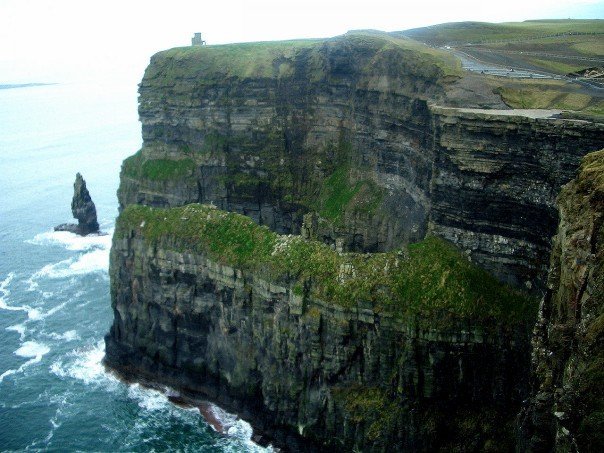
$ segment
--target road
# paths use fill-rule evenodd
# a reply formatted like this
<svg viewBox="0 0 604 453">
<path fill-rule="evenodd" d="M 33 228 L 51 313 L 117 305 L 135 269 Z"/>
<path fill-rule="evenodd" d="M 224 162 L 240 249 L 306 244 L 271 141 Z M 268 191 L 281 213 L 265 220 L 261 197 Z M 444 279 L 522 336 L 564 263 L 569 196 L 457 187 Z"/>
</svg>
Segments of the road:
<svg viewBox="0 0 604 453">
<path fill-rule="evenodd" d="M 478 72 L 482 74 L 491 75 L 502 77 L 525 79 L 542 79 L 559 80 L 567 82 L 579 84 L 586 88 L 595 90 L 600 93 L 604 91 L 604 87 L 595 83 L 582 79 L 572 78 L 556 74 L 539 71 L 530 70 L 525 68 L 498 65 L 480 60 L 459 49 L 452 48 L 447 46 L 442 49 L 452 53 L 461 60 L 463 69 L 473 72 Z"/>
</svg>

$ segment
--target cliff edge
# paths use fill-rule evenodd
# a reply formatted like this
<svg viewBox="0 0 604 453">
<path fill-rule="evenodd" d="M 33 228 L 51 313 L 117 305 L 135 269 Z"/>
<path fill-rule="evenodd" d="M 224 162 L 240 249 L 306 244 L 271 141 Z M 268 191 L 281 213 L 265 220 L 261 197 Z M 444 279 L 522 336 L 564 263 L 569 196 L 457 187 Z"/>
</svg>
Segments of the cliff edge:
<svg viewBox="0 0 604 453">
<path fill-rule="evenodd" d="M 380 33 L 351 33 L 334 39 L 171 49 L 154 55 L 139 88 L 143 149 L 123 162 L 118 193 L 120 212 L 113 240 L 110 269 L 113 324 L 106 338 L 106 364 L 124 376 L 172 386 L 188 399 L 209 398 L 240 414 L 281 446 L 294 450 L 512 451 L 517 414 L 530 395 L 530 331 L 537 315 L 537 297 L 545 288 L 552 238 L 559 224 L 556 200 L 561 186 L 574 178 L 584 155 L 604 146 L 604 123 L 561 118 L 558 111 L 493 110 L 447 106 L 449 86 L 460 77 L 459 70 L 436 50 Z M 560 313 L 577 321 L 590 311 L 581 302 L 593 287 L 581 273 L 576 308 L 543 308 L 536 333 L 535 381 L 564 367 L 577 342 L 558 344 L 562 355 L 540 357 L 556 336 L 542 334 Z M 552 444 L 556 423 L 551 416 L 562 372 L 555 372 L 525 410 L 524 440 L 536 449 Z M 570 408 L 563 428 L 582 442 L 577 426 L 597 426 L 598 409 L 587 405 L 590 416 L 575 416 Z M 553 255 L 566 258 L 566 240 L 572 203 L 563 194 L 559 237 Z M 560 304 L 570 290 L 558 297 L 553 270 L 544 307 Z M 577 251 L 576 272 L 583 272 L 596 259 Z M 575 186 L 585 187 L 591 179 L 581 176 Z"/>
<path fill-rule="evenodd" d="M 111 253 L 111 288 L 114 322 L 106 339 L 106 364 L 125 376 L 169 385 L 191 398 L 210 398 L 238 413 L 274 441 L 295 451 L 344 450 L 383 451 L 393 448 L 408 451 L 433 451 L 437 449 L 485 449 L 512 445 L 514 419 L 527 392 L 528 342 L 537 304 L 534 300 L 503 285 L 461 255 L 453 246 L 434 236 L 403 250 L 376 254 L 338 253 L 321 242 L 273 233 L 244 216 L 193 204 L 169 209 L 129 206 L 119 215 Z"/>
<path fill-rule="evenodd" d="M 531 451 L 603 451 L 604 445 L 604 150 L 586 155 L 577 178 L 564 187 L 559 197 L 560 223 L 554 243 L 548 280 L 548 290 L 541 304 L 533 339 L 533 395 L 528 408 L 523 412 L 522 426 L 525 431 L 524 447 Z"/>
<path fill-rule="evenodd" d="M 446 108 L 448 88 L 460 77 L 459 69 L 436 50 L 384 34 L 351 33 L 334 39 L 177 48 L 154 54 L 141 82 L 139 112 L 142 125 L 143 148 L 123 163 L 118 197 L 122 209 L 132 203 L 167 208 L 193 203 L 212 204 L 226 211 L 241 213 L 281 234 L 300 234 L 305 215 L 315 216 L 312 237 L 346 251 L 385 252 L 423 239 L 427 233 L 446 238 L 503 281 L 539 293 L 545 286 L 551 237 L 555 234 L 558 221 L 555 200 L 561 186 L 573 177 L 583 154 L 604 147 L 604 124 L 562 119 L 554 112 L 538 113 L 528 111 Z"/>
</svg>

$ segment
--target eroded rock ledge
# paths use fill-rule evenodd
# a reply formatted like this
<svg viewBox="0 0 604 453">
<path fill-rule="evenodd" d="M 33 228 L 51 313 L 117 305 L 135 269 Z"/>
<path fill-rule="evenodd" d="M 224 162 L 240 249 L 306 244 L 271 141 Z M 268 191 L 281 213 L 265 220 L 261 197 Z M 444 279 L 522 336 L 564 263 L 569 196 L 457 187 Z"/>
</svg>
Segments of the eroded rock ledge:
<svg viewBox="0 0 604 453">
<path fill-rule="evenodd" d="M 482 449 L 494 444 L 510 446 L 512 422 L 527 391 L 525 375 L 528 367 L 528 337 L 536 307 L 535 301 L 506 287 L 468 261 L 446 242 L 434 237 L 399 252 L 370 254 L 339 254 L 320 242 L 275 234 L 246 217 L 199 205 L 164 210 L 137 206 L 126 207 L 118 219 L 111 256 L 111 285 L 114 323 L 106 340 L 106 363 L 120 372 L 170 385 L 193 396 L 208 397 L 236 411 L 281 445 L 308 451 L 337 448 L 369 450 L 428 450 L 460 446 Z"/>
<path fill-rule="evenodd" d="M 450 240 L 501 280 L 536 291 L 544 290 L 551 240 L 558 226 L 555 200 L 561 186 L 572 178 L 582 155 L 604 147 L 604 125 L 557 118 L 554 112 L 505 111 L 438 107 L 447 103 L 447 88 L 458 75 L 437 51 L 386 35 L 356 33 L 328 40 L 248 44 L 174 49 L 158 53 L 152 59 L 141 84 L 139 112 L 142 123 L 143 149 L 123 163 L 119 193 L 120 205 L 141 204 L 157 207 L 173 207 L 193 203 L 211 203 L 224 210 L 244 214 L 280 233 L 300 233 L 305 214 L 315 213 L 318 219 L 315 238 L 346 250 L 367 252 L 388 251 L 423 239 L 428 232 Z"/>
</svg>

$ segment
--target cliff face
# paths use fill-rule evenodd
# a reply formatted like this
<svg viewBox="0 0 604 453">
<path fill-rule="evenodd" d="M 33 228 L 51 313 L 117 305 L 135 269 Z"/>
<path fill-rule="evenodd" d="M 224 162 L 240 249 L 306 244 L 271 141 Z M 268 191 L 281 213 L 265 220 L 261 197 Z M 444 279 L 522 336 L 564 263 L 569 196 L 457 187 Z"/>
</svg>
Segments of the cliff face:
<svg viewBox="0 0 604 453">
<path fill-rule="evenodd" d="M 604 150 L 587 155 L 584 159 L 578 177 L 564 188 L 559 198 L 560 224 L 553 246 L 547 292 L 541 304 L 533 339 L 533 394 L 529 405 L 522 414 L 523 448 L 535 451 L 603 451 L 604 444 L 604 251 Z"/>
<path fill-rule="evenodd" d="M 597 149 L 604 138 L 604 125 L 551 118 L 549 111 L 495 111 L 468 109 L 454 109 L 433 107 L 432 111 L 436 129 L 435 157 L 431 187 L 430 232 L 454 243 L 475 261 L 507 283 L 527 289 L 543 289 L 551 243 L 558 225 L 556 201 L 561 185 L 574 178 L 581 158 L 588 151 Z"/>
<path fill-rule="evenodd" d="M 315 213 L 306 228 L 308 235 L 350 251 L 386 251 L 423 238 L 428 230 L 453 242 L 504 281 L 533 288 L 543 288 L 550 242 L 557 224 L 555 198 L 560 186 L 570 180 L 582 154 L 603 146 L 604 126 L 582 122 L 464 110 L 445 109 L 429 105 L 427 99 L 446 99 L 446 85 L 455 73 L 435 56 L 404 41 L 381 35 L 353 34 L 331 40 L 175 49 L 154 55 L 140 87 L 140 112 L 144 143 L 142 150 L 124 163 L 119 194 L 121 208 L 134 203 L 158 207 L 179 206 L 194 202 L 209 203 L 228 211 L 242 213 L 280 233 L 300 233 L 305 214 Z"/>
<path fill-rule="evenodd" d="M 526 389 L 528 338 L 533 310 L 532 301 L 504 288 L 494 279 L 468 262 L 451 247 L 435 237 L 404 252 L 385 254 L 338 254 L 320 243 L 289 236 L 277 236 L 244 217 L 197 205 L 168 210 L 128 207 L 119 218 L 111 254 L 111 282 L 114 323 L 107 338 L 106 363 L 124 374 L 170 385 L 192 397 L 208 397 L 236 411 L 275 440 L 295 450 L 334 449 L 430 451 L 437 449 L 511 449 L 511 426 Z"/>
<path fill-rule="evenodd" d="M 395 245 L 424 237 L 429 206 L 428 193 L 432 162 L 430 131 L 423 126 L 428 122 L 427 97 L 442 90 L 437 83 L 443 72 L 432 55 L 418 53 L 402 45 L 403 41 L 362 35 L 350 36 L 319 42 L 252 44 L 226 47 L 182 49 L 160 53 L 154 56 L 141 85 L 140 113 L 144 143 L 140 154 L 125 164 L 120 193 L 120 205 L 138 203 L 163 207 L 183 205 L 191 202 L 212 203 L 221 209 L 244 214 L 280 233 L 299 233 L 305 212 L 319 212 L 323 219 L 319 235 L 332 244 L 339 237 L 346 249 L 373 251 L 392 249 Z M 168 161 L 180 164 L 177 181 L 168 175 L 155 176 L 138 170 Z"/>
<path fill-rule="evenodd" d="M 558 220 L 554 201 L 561 185 L 571 180 L 583 154 L 603 146 L 604 125 L 555 118 L 554 112 L 505 112 L 438 107 L 447 100 L 447 84 L 456 73 L 431 52 L 383 35 L 354 34 L 331 40 L 172 49 L 154 56 L 141 84 L 140 110 L 144 147 L 123 163 L 119 193 L 120 210 L 111 256 L 111 285 L 114 322 L 107 339 L 106 363 L 122 374 L 170 385 L 192 397 L 208 396 L 238 413 L 292 449 L 403 450 L 510 450 L 515 417 L 528 393 L 529 331 L 536 315 L 531 299 L 504 286 L 468 260 L 468 256 L 503 281 L 535 291 L 542 289 L 551 242 Z M 542 391 L 546 406 L 533 405 L 525 414 L 535 424 L 523 428 L 535 446 L 547 445 L 556 426 L 550 415 L 561 371 Z M 547 370 L 563 370 L 565 361 L 546 365 Z M 550 312 L 544 309 L 540 326 L 549 323 Z"/>
</svg>

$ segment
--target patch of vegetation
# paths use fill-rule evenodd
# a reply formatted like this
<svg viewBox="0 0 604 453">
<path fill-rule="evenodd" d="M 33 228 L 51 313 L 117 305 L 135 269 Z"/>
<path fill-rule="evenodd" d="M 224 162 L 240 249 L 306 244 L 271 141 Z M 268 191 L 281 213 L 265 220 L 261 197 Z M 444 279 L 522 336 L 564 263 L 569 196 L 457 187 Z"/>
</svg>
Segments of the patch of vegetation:
<svg viewBox="0 0 604 453">
<path fill-rule="evenodd" d="M 228 141 L 227 137 L 217 132 L 212 131 L 205 135 L 203 145 L 199 153 L 204 154 L 217 155 L 224 152 L 226 148 Z"/>
<path fill-rule="evenodd" d="M 347 165 L 339 168 L 330 176 L 325 181 L 321 193 L 319 204 L 321 204 L 320 215 L 330 220 L 335 221 L 340 220 L 345 208 L 360 189 L 361 182 L 351 185 L 349 181 L 349 175 L 350 169 Z"/>
<path fill-rule="evenodd" d="M 579 71 L 586 68 L 585 62 L 577 64 L 571 64 L 567 62 L 561 62 L 555 59 L 529 58 L 527 61 L 536 66 L 550 72 L 563 75 Z"/>
<path fill-rule="evenodd" d="M 604 100 L 585 94 L 565 89 L 564 84 L 557 82 L 533 82 L 525 81 L 522 83 L 509 83 L 506 85 L 497 87 L 496 91 L 507 105 L 513 108 L 544 109 L 552 109 L 571 110 L 581 112 L 588 115 L 597 116 L 604 113 Z"/>
<path fill-rule="evenodd" d="M 122 163 L 122 174 L 128 177 L 135 178 L 139 177 L 140 173 L 140 167 L 142 160 L 142 150 L 140 150 L 133 155 L 126 158 Z"/>
<path fill-rule="evenodd" d="M 228 78 L 250 79 L 255 78 L 287 79 L 295 75 L 296 61 L 299 57 L 305 60 L 306 77 L 313 82 L 323 80 L 330 75 L 329 52 L 340 47 L 354 56 L 354 62 L 359 73 L 370 72 L 374 69 L 374 63 L 386 56 L 390 66 L 394 65 L 405 66 L 408 70 L 398 74 L 418 74 L 435 80 L 442 75 L 460 74 L 459 63 L 450 55 L 437 49 L 433 49 L 406 38 L 393 36 L 386 33 L 376 32 L 354 32 L 338 37 L 325 40 L 302 40 L 182 47 L 160 52 L 153 56 L 145 75 L 145 83 L 152 83 L 156 80 L 164 84 L 170 84 L 178 91 L 178 82 L 194 80 L 201 86 Z M 390 59 L 390 55 L 394 52 L 399 58 Z"/>
<path fill-rule="evenodd" d="M 346 387 L 335 387 L 333 393 L 335 399 L 345 411 L 350 421 L 355 424 L 364 426 L 367 441 L 371 442 L 381 439 L 385 439 L 387 435 L 394 433 L 397 423 L 401 423 L 406 414 L 406 408 L 395 398 L 388 394 L 388 392 L 378 387 L 365 386 L 361 385 L 353 385 Z"/>
<path fill-rule="evenodd" d="M 142 153 L 141 149 L 137 153 L 125 159 L 122 165 L 122 174 L 128 177 L 135 178 L 142 178 L 157 181 L 162 181 L 179 179 L 189 177 L 192 175 L 196 168 L 195 162 L 191 158 L 179 159 L 144 159 Z"/>
<path fill-rule="evenodd" d="M 372 214 L 379 205 L 383 196 L 383 190 L 370 180 L 364 180 L 352 182 L 350 176 L 351 169 L 347 166 L 341 166 L 324 181 L 318 201 L 320 208 L 319 212 L 321 216 L 335 223 L 340 222 L 345 211 L 350 211 L 354 213 L 362 213 L 368 215 Z"/>
<path fill-rule="evenodd" d="M 220 211 L 207 206 L 193 204 L 180 208 L 162 209 L 131 205 L 120 214 L 116 226 L 116 237 L 124 236 L 134 229 L 146 242 L 180 250 L 206 254 L 214 260 L 244 270 L 249 270 L 271 281 L 281 282 L 292 287 L 309 285 L 312 297 L 344 307 L 355 308 L 360 304 L 371 304 L 376 311 L 387 311 L 403 317 L 416 317 L 428 327 L 435 327 L 464 319 L 489 320 L 512 324 L 531 318 L 536 314 L 536 302 L 523 294 L 506 287 L 485 271 L 472 264 L 451 245 L 440 239 L 432 237 L 410 247 L 408 259 L 396 252 L 365 255 L 356 253 L 339 254 L 321 242 L 304 240 L 297 236 L 280 236 L 242 215 Z M 348 269 L 348 273 L 343 276 L 342 269 Z"/>
<path fill-rule="evenodd" d="M 195 162 L 191 159 L 186 158 L 177 160 L 171 159 L 152 159 L 144 161 L 141 167 L 141 175 L 143 178 L 157 181 L 173 180 L 188 177 L 192 175 L 196 168 Z"/>
<path fill-rule="evenodd" d="M 600 350 L 596 349 L 593 353 L 597 356 L 590 358 L 589 366 L 578 374 L 577 379 L 579 383 L 577 390 L 581 396 L 583 412 L 584 415 L 581 419 L 578 428 L 578 441 L 583 451 L 602 451 L 604 448 L 604 353 Z"/>
<path fill-rule="evenodd" d="M 294 40 L 290 41 L 263 42 L 217 45 L 181 47 L 161 52 L 153 56 L 152 63 L 147 70 L 146 77 L 155 77 L 159 76 L 169 79 L 187 78 L 192 77 L 204 79 L 214 79 L 227 77 L 250 78 L 271 78 L 277 76 L 280 71 L 279 66 L 275 67 L 273 63 L 276 59 L 292 57 L 297 50 L 315 47 L 322 41 L 318 40 Z"/>
<path fill-rule="evenodd" d="M 594 204 L 600 204 L 600 206 L 604 206 L 604 149 L 599 151 L 593 152 L 588 154 L 583 158 L 577 179 L 578 191 L 583 194 L 588 195 Z"/>
</svg>

